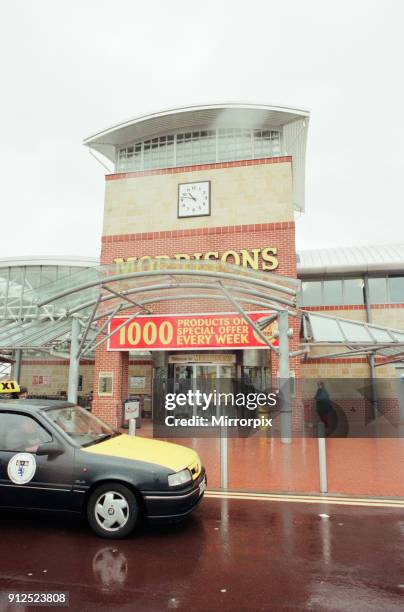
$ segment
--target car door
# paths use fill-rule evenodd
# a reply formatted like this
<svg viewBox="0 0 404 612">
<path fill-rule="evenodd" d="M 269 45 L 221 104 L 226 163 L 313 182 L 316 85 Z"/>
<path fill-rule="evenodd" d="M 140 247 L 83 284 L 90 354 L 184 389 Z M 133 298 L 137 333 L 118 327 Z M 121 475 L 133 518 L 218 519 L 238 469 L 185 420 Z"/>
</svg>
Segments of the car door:
<svg viewBox="0 0 404 612">
<path fill-rule="evenodd" d="M 73 502 L 72 497 L 74 458 L 74 448 L 68 446 L 47 426 L 42 423 L 33 415 L 13 410 L 0 412 L 0 505 L 14 507 L 65 510 L 71 510 Z M 37 455 L 35 447 L 39 439 L 41 444 L 48 442 L 57 441 L 63 450 L 59 455 Z"/>
</svg>

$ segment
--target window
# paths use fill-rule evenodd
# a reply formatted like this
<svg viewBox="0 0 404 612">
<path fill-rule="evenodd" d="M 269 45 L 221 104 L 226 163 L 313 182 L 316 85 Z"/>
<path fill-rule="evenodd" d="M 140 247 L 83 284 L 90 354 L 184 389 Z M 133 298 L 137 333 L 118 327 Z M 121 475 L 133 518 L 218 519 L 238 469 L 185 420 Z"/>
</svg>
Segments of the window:
<svg viewBox="0 0 404 612">
<path fill-rule="evenodd" d="M 323 305 L 343 305 L 342 281 L 340 280 L 328 280 L 323 282 Z"/>
<path fill-rule="evenodd" d="M 253 158 L 253 153 L 251 131 L 242 129 L 222 129 L 218 131 L 218 161 L 238 160 L 243 159 L 249 159 Z"/>
<path fill-rule="evenodd" d="M 157 136 L 119 148 L 116 157 L 116 172 L 137 171 L 145 169 L 201 164 L 222 161 L 229 161 L 277 156 L 281 155 L 281 145 L 280 132 L 273 130 L 256 130 L 237 128 L 222 128 L 217 130 L 209 129 L 201 129 L 173 134 Z"/>
<path fill-rule="evenodd" d="M 177 134 L 176 139 L 176 166 L 197 164 L 198 163 L 207 163 L 216 161 L 216 132 L 213 130 L 202 130 L 200 131 L 187 132 L 182 134 Z"/>
<path fill-rule="evenodd" d="M 58 428 L 70 437 L 70 439 L 81 446 L 91 445 L 97 440 L 107 439 L 117 434 L 112 428 L 97 417 L 76 405 L 77 406 L 60 407 L 56 407 L 45 411 L 45 416 Z"/>
<path fill-rule="evenodd" d="M 365 301 L 364 296 L 364 287 L 365 283 L 363 278 L 356 278 L 354 279 L 341 279 L 318 281 L 306 281 L 302 282 L 302 306 L 339 305 L 364 305 Z M 404 276 L 392 276 L 388 277 L 369 277 L 369 300 L 371 304 L 404 303 Z"/>
<path fill-rule="evenodd" d="M 344 296 L 343 303 L 347 305 L 351 305 L 364 304 L 364 281 L 360 278 L 355 279 L 345 279 L 343 282 L 343 292 Z"/>
<path fill-rule="evenodd" d="M 302 283 L 302 305 L 305 306 L 322 305 L 322 285 L 321 281 L 309 281 Z"/>
<path fill-rule="evenodd" d="M 360 278 L 355 279 L 336 279 L 320 281 L 306 281 L 302 283 L 302 306 L 318 306 L 325 305 L 331 306 L 364 304 L 364 281 Z"/>
<path fill-rule="evenodd" d="M 389 286 L 390 302 L 393 303 L 404 303 L 404 276 L 399 276 L 395 277 L 389 277 L 388 282 Z"/>
<path fill-rule="evenodd" d="M 113 392 L 113 372 L 100 372 L 99 375 L 98 396 L 112 396 Z"/>
<path fill-rule="evenodd" d="M 254 158 L 267 157 L 280 156 L 280 143 L 279 132 L 274 131 L 262 130 L 254 130 Z"/>
<path fill-rule="evenodd" d="M 0 413 L 0 449 L 5 451 L 20 452 L 35 452 L 40 444 L 52 441 L 52 437 L 37 421 L 30 417 L 25 415 L 13 413 Z"/>
<path fill-rule="evenodd" d="M 380 278 L 369 278 L 369 297 L 370 303 L 375 304 L 383 304 L 387 303 L 387 280 L 384 276 Z"/>
</svg>

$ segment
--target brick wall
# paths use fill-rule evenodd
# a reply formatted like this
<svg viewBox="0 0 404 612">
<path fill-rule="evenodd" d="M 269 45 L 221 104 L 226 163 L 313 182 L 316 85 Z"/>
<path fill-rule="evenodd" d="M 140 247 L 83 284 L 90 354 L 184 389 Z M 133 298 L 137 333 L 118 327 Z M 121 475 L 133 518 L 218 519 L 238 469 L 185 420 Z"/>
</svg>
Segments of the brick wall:
<svg viewBox="0 0 404 612">
<path fill-rule="evenodd" d="M 239 252 L 253 249 L 274 248 L 279 264 L 274 273 L 296 278 L 295 230 L 293 219 L 293 190 L 290 156 L 177 168 L 172 168 L 106 176 L 104 223 L 102 242 L 101 263 L 111 265 L 116 258 L 122 259 L 164 255 L 188 254 L 197 259 L 211 251 L 220 257 L 227 251 Z M 97 349 L 94 373 L 94 395 L 93 410 L 108 420 L 117 420 L 117 410 L 127 392 L 127 358 L 115 352 L 108 352 L 104 344 Z M 211 180 L 211 215 L 207 217 L 177 219 L 178 183 Z M 158 302 L 149 308 L 155 313 L 204 312 L 231 311 L 235 309 L 225 301 L 185 299 Z M 112 371 L 114 376 L 114 389 L 112 398 L 97 397 L 99 375 L 101 371 Z M 299 344 L 299 320 L 290 320 L 294 335 L 290 342 L 291 350 L 297 349 Z M 300 359 L 296 357 L 291 365 L 298 377 L 300 370 Z M 227 263 L 238 263 L 233 254 L 228 254 Z M 278 368 L 276 357 L 272 362 L 275 377 Z M 246 309 L 259 310 L 258 306 L 243 304 Z M 259 270 L 265 262 L 260 254 Z M 129 308 L 124 314 L 132 314 Z"/>
<path fill-rule="evenodd" d="M 141 257 L 146 254 L 152 256 L 164 254 L 171 255 L 178 253 L 205 253 L 210 251 L 222 253 L 228 250 L 240 251 L 242 249 L 262 248 L 268 246 L 276 247 L 279 264 L 275 274 L 296 278 L 295 231 L 294 222 L 274 223 L 194 229 L 193 230 L 138 233 L 103 237 L 101 260 L 103 264 L 111 264 L 115 258 Z M 225 301 L 215 301 L 200 299 L 182 299 L 160 302 L 148 307 L 155 313 L 208 312 L 231 311 L 235 309 Z M 94 378 L 94 390 L 97 390 L 99 371 L 114 371 L 114 377 L 120 377 L 121 366 L 118 357 L 119 353 L 108 352 L 103 344 L 97 351 Z M 128 389 L 120 381 L 116 387 L 115 385 L 112 399 L 95 397 L 93 406 L 95 411 L 105 418 L 116 413 L 116 407 L 123 399 L 122 388 Z M 291 318 L 290 325 L 293 330 L 293 336 L 290 340 L 290 350 L 299 349 L 299 338 L 300 320 Z M 293 358 L 291 365 L 297 379 L 300 375 L 300 358 Z M 274 379 L 277 374 L 278 366 L 277 357 L 272 353 L 272 368 Z M 301 415 L 301 403 L 298 397 L 294 404 L 299 406 L 299 410 L 295 410 L 295 420 L 300 423 Z M 244 304 L 247 309 L 258 310 L 257 306 Z M 132 311 L 128 309 L 124 312 L 129 315 Z M 260 257 L 260 268 L 263 261 Z"/>
</svg>

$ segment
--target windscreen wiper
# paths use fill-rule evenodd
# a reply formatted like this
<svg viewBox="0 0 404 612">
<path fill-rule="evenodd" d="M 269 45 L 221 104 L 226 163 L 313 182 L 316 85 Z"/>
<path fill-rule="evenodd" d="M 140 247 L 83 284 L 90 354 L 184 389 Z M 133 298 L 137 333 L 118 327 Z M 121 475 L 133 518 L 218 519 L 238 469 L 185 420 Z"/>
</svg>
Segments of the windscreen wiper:
<svg viewBox="0 0 404 612">
<path fill-rule="evenodd" d="M 96 438 L 82 445 L 84 447 L 90 446 L 107 440 L 108 439 L 112 439 L 110 438 L 115 437 L 116 433 L 112 433 L 114 434 L 103 434 Z"/>
</svg>

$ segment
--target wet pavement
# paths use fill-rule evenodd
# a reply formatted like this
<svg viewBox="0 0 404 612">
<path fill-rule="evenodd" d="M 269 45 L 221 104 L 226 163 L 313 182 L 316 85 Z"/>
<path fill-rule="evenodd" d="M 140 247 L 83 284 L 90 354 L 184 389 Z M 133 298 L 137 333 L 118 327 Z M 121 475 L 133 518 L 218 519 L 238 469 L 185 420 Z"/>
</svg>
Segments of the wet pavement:
<svg viewBox="0 0 404 612">
<path fill-rule="evenodd" d="M 0 612 L 34 609 L 7 606 L 6 591 L 70 591 L 70 609 L 84 612 L 88 610 L 116 611 L 209 610 L 318 610 L 393 611 L 404 610 L 404 508 L 374 508 L 263 501 L 205 499 L 192 517 L 181 524 L 153 526 L 145 524 L 128 540 L 110 541 L 97 538 L 80 519 L 62 516 L 30 514 L 1 511 L 0 516 Z"/>
</svg>

